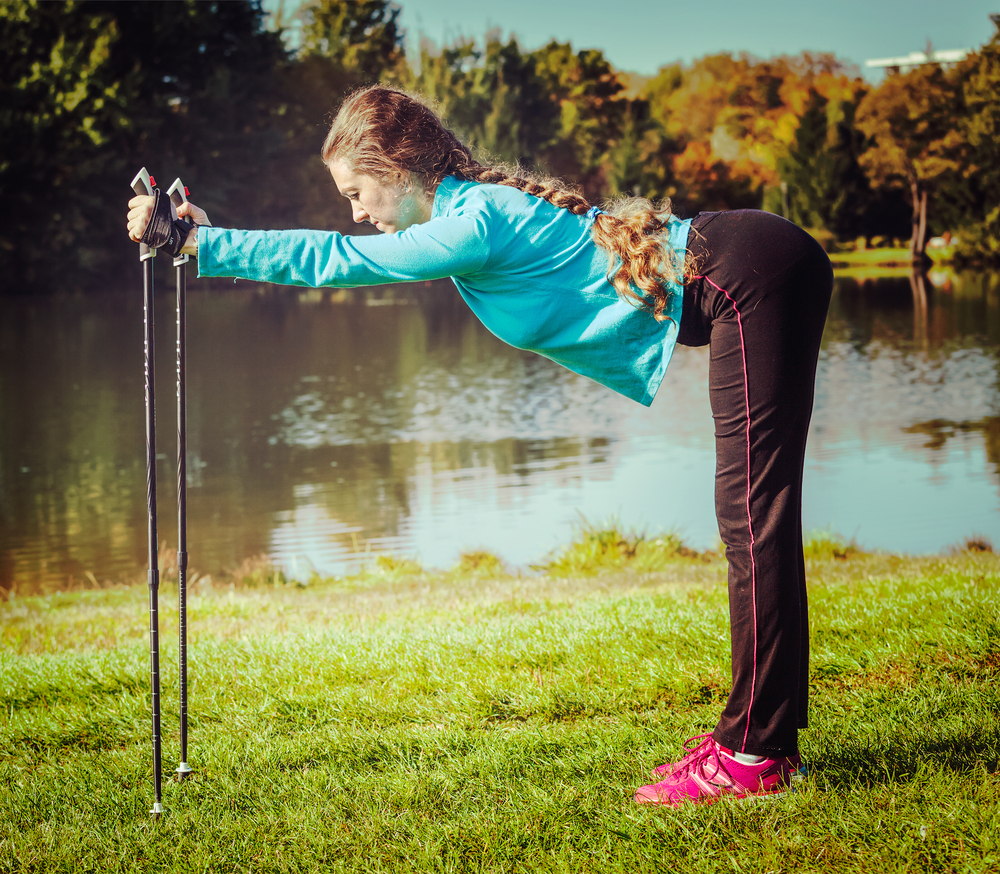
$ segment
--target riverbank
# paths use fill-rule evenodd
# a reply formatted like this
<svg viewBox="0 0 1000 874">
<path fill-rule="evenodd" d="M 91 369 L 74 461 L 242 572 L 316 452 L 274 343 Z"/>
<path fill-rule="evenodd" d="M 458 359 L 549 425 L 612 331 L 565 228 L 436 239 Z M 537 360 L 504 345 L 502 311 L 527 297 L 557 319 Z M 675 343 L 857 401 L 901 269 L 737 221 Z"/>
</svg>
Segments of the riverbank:
<svg viewBox="0 0 1000 874">
<path fill-rule="evenodd" d="M 808 551 L 812 624 L 812 726 L 801 739 L 812 772 L 800 792 L 769 803 L 731 803 L 677 811 L 637 808 L 629 798 L 651 767 L 675 756 L 684 738 L 710 729 L 726 697 L 729 653 L 724 561 L 716 554 L 694 554 L 662 541 L 583 545 L 537 576 L 512 577 L 490 556 L 474 556 L 450 573 L 428 573 L 408 562 L 385 559 L 360 576 L 292 584 L 265 567 L 248 567 L 228 583 L 196 584 L 190 596 L 190 760 L 196 774 L 183 784 L 164 779 L 164 817 L 151 820 L 146 590 L 140 585 L 9 600 L 0 608 L 0 872 L 454 871 L 990 871 L 1000 866 L 1000 557 L 976 550 L 923 558 L 863 554 L 832 540 L 814 541 Z M 161 587 L 164 771 L 171 774 L 178 749 L 175 586 Z"/>
<path fill-rule="evenodd" d="M 837 251 L 828 254 L 837 276 L 859 278 L 872 278 L 908 275 L 911 271 L 911 259 L 908 247 L 897 247 L 893 248 L 873 248 Z"/>
</svg>

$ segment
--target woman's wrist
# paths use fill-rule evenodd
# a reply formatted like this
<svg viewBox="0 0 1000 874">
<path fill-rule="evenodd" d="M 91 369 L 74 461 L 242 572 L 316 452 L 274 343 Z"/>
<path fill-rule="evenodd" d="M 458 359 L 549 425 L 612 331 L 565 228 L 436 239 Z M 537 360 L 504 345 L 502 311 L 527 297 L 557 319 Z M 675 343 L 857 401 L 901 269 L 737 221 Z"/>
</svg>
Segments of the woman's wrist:
<svg viewBox="0 0 1000 874">
<path fill-rule="evenodd" d="M 196 226 L 190 230 L 185 241 L 185 242 L 180 251 L 181 254 L 185 254 L 197 256 L 198 252 L 198 226 Z"/>
</svg>

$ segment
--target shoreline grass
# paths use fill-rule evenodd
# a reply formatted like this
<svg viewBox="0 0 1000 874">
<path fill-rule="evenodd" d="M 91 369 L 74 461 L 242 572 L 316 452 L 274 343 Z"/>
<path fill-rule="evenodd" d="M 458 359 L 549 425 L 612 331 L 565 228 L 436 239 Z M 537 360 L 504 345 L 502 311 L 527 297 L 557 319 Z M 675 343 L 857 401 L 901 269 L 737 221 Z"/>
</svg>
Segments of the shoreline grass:
<svg viewBox="0 0 1000 874">
<path fill-rule="evenodd" d="M 725 803 L 676 811 L 639 808 L 630 799 L 650 768 L 675 756 L 685 737 L 712 729 L 729 687 L 729 651 L 724 558 L 687 552 L 668 538 L 610 537 L 580 538 L 584 554 L 604 545 L 613 558 L 572 566 L 572 549 L 552 557 L 545 573 L 517 577 L 482 553 L 449 572 L 426 572 L 413 563 L 386 557 L 358 576 L 294 584 L 263 573 L 194 587 L 190 595 L 190 761 L 197 773 L 182 785 L 168 779 L 177 754 L 176 609 L 167 584 L 161 587 L 161 660 L 163 676 L 164 817 L 153 821 L 148 713 L 148 634 L 144 585 L 10 599 L 0 605 L 0 872 L 585 871 L 992 871 L 1000 868 L 1000 557 L 974 544 L 947 556 L 915 557 L 869 554 L 830 538 L 816 538 L 807 548 L 812 626 L 811 728 L 802 734 L 802 750 L 812 772 L 800 792 L 766 803 Z"/>
<path fill-rule="evenodd" d="M 829 253 L 835 276 L 842 278 L 871 279 L 886 277 L 899 277 L 908 276 L 912 271 L 911 257 L 908 248 L 883 248 L 860 249 L 839 249 Z"/>
<path fill-rule="evenodd" d="M 872 247 L 863 249 L 838 249 L 830 253 L 829 257 L 834 266 L 860 268 L 864 267 L 893 266 L 904 267 L 909 269 L 911 265 L 911 256 L 908 247 Z"/>
</svg>

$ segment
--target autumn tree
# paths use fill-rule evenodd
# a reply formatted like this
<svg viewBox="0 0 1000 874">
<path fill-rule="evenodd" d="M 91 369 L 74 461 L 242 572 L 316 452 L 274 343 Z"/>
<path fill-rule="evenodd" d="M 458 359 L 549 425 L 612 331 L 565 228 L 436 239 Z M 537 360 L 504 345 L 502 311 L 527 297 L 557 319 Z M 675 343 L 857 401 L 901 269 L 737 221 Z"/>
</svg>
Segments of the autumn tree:
<svg viewBox="0 0 1000 874">
<path fill-rule="evenodd" d="M 778 57 L 762 61 L 744 53 L 737 57 L 727 53 L 702 57 L 688 67 L 676 65 L 665 67 L 647 84 L 641 95 L 650 102 L 650 116 L 660 125 L 664 138 L 672 143 L 672 186 L 689 209 L 710 208 L 760 207 L 768 191 L 779 186 L 778 161 L 792 145 L 801 114 L 805 111 L 810 89 L 827 97 L 826 92 L 850 82 L 846 68 L 831 55 L 805 53 L 796 57 Z"/>
<path fill-rule="evenodd" d="M 859 129 L 871 139 L 871 145 L 859 159 L 873 185 L 878 186 L 902 185 L 907 192 L 911 208 L 910 256 L 915 263 L 924 260 L 928 225 L 928 199 L 935 187 L 959 184 L 967 153 L 967 145 L 956 119 L 964 115 L 964 96 L 953 78 L 937 64 L 921 66 L 906 74 L 890 75 L 879 87 L 868 94 L 858 107 L 856 122 Z"/>
</svg>

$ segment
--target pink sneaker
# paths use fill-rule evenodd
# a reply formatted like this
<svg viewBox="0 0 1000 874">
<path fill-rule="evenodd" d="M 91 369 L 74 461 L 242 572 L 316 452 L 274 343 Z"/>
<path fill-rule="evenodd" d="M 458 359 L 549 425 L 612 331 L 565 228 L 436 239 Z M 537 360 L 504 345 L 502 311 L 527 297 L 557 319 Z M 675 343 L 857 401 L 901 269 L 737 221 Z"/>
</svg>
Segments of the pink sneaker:
<svg viewBox="0 0 1000 874">
<path fill-rule="evenodd" d="M 639 788 L 635 794 L 635 802 L 675 806 L 689 802 L 710 803 L 727 796 L 742 797 L 774 796 L 787 790 L 794 776 L 805 774 L 799 754 L 775 759 L 768 758 L 756 764 L 745 764 L 735 759 L 733 752 L 720 745 L 709 735 L 692 738 L 685 743 L 686 755 L 678 762 L 658 767 L 654 773 L 663 777 L 662 781 Z M 691 743 L 700 740 L 700 744 L 692 748 Z"/>
</svg>

